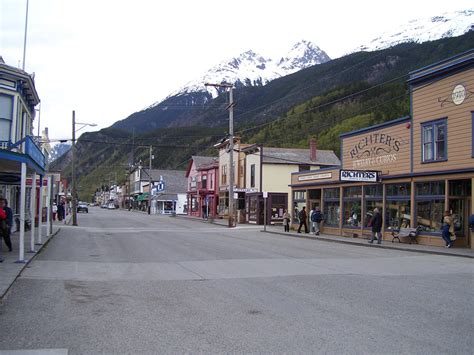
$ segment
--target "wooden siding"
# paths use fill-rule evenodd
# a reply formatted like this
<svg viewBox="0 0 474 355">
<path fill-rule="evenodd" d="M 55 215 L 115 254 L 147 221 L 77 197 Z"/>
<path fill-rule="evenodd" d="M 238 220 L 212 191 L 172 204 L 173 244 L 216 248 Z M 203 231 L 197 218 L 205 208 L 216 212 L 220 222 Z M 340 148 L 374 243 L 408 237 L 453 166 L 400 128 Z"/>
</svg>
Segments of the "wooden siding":
<svg viewBox="0 0 474 355">
<path fill-rule="evenodd" d="M 474 69 L 470 69 L 465 71 L 442 79 L 425 86 L 415 87 L 412 96 L 413 118 L 413 173 L 474 168 L 474 160 L 472 157 L 472 111 L 474 111 L 474 95 L 469 96 L 469 92 L 474 92 Z M 447 119 L 447 161 L 431 163 L 422 163 L 422 149 L 421 130 L 422 124 L 428 122 L 443 118 Z M 456 105 L 451 102 L 451 95 L 454 88 L 457 84 L 462 84 L 468 92 L 467 96 L 462 104 Z M 445 100 L 442 106 L 442 101 Z"/>
<path fill-rule="evenodd" d="M 410 173 L 410 130 L 409 121 L 398 124 L 392 126 L 382 127 L 372 130 L 363 132 L 357 135 L 342 138 L 343 160 L 342 158 L 343 169 L 368 170 L 375 170 L 382 171 L 382 175 L 394 175 Z M 379 137 L 383 137 L 381 141 Z"/>
</svg>

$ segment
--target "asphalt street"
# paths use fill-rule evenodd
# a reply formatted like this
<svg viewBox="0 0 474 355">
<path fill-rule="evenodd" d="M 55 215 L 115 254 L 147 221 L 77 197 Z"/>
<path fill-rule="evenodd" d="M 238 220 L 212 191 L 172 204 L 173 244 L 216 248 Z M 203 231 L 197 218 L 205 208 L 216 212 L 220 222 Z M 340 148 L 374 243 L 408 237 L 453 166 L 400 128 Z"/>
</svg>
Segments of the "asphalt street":
<svg viewBox="0 0 474 355">
<path fill-rule="evenodd" d="M 117 210 L 91 208 L 89 214 L 79 214 L 79 227 L 64 226 L 14 283 L 6 300 L 0 307 L 0 354 L 14 353 L 81 354 L 229 353 L 300 353 L 375 354 L 387 353 L 432 354 L 472 354 L 474 322 L 474 264 L 472 259 L 375 248 L 364 248 L 318 240 L 300 239 L 260 232 L 261 227 L 245 226 L 232 229 L 196 221 Z"/>
</svg>

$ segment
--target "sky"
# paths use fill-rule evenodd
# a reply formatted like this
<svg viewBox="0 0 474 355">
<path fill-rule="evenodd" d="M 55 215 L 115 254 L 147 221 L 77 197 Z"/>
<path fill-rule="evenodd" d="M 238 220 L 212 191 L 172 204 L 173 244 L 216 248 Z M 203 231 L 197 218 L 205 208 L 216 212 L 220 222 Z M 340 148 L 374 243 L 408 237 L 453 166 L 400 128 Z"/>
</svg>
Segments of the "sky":
<svg viewBox="0 0 474 355">
<path fill-rule="evenodd" d="M 337 58 L 386 31 L 392 31 L 409 20 L 472 8 L 472 0 L 443 1 L 403 0 L 386 2 L 365 0 L 354 1 L 276 0 L 175 0 L 171 1 L 141 0 L 29 0 L 25 71 L 35 74 L 36 87 L 41 100 L 41 114 L 36 116 L 34 134 L 37 134 L 38 120 L 42 131 L 47 126 L 51 140 L 70 139 L 72 134 L 72 110 L 76 111 L 76 122 L 95 123 L 96 127 L 87 127 L 77 133 L 104 128 L 163 99 L 223 60 L 234 57 L 250 49 L 266 57 L 277 58 L 282 56 L 297 42 L 303 39 L 314 42 L 332 58 Z M 8 65 L 22 67 L 26 7 L 27 0 L 0 0 L 0 54 Z"/>
</svg>

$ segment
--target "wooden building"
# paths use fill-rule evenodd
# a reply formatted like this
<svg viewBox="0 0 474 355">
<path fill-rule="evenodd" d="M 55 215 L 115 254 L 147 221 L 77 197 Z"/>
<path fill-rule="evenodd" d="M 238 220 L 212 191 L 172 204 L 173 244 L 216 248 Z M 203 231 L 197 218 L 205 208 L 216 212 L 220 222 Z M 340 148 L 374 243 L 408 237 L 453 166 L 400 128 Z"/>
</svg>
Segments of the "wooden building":
<svg viewBox="0 0 474 355">
<path fill-rule="evenodd" d="M 440 246 L 444 245 L 440 232 L 442 217 L 445 210 L 450 210 L 454 217 L 457 240 L 454 245 L 474 248 L 472 235 L 468 227 L 468 219 L 474 210 L 473 184 L 474 180 L 474 49 L 412 72 L 409 78 L 411 112 L 409 116 L 341 135 L 341 168 L 292 173 L 292 203 L 309 207 L 313 204 L 320 204 L 325 216 L 323 233 L 355 237 L 364 237 L 370 235 L 368 223 L 375 207 L 383 211 L 383 224 L 384 238 L 391 240 L 391 233 L 393 229 L 405 226 L 419 229 L 418 243 Z M 369 172 L 378 172 L 381 177 L 377 183 L 362 182 L 364 173 L 368 176 Z M 341 181 L 341 170 L 360 182 Z"/>
</svg>

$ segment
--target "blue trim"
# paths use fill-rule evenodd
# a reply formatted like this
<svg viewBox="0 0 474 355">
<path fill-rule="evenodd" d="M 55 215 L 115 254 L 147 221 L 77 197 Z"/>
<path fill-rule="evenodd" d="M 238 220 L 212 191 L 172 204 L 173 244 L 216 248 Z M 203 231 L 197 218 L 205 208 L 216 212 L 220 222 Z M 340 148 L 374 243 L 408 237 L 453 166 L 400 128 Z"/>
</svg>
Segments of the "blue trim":
<svg viewBox="0 0 474 355">
<path fill-rule="evenodd" d="M 28 156 L 26 155 L 0 149 L 0 159 L 2 159 L 14 161 L 22 163 L 26 163 L 28 167 L 35 170 L 37 174 L 42 175 L 40 174 L 45 175 L 45 170 L 41 167 L 33 160 Z"/>
<path fill-rule="evenodd" d="M 448 139 L 448 130 L 447 117 L 443 117 L 443 118 L 427 121 L 420 123 L 421 128 L 420 130 L 421 138 L 420 136 L 421 148 L 421 159 L 420 164 L 428 164 L 442 162 L 446 162 L 448 159 L 447 143 Z M 436 140 L 437 132 L 435 128 L 438 124 L 443 124 L 445 128 L 444 146 L 445 154 L 445 158 L 440 159 L 436 159 L 437 152 L 436 149 Z M 433 154 L 433 159 L 429 160 L 424 160 L 424 128 L 431 126 L 432 128 L 432 135 L 433 133 L 432 139 L 431 146 Z"/>
<path fill-rule="evenodd" d="M 444 72 L 467 62 L 468 63 L 474 59 L 474 48 L 456 55 L 442 60 L 416 70 L 409 72 L 410 77 L 408 80 L 409 83 L 416 80 L 421 79 L 429 75 L 432 76 L 438 72 Z M 441 64 L 446 64 L 444 66 Z"/>
<path fill-rule="evenodd" d="M 372 131 L 384 127 L 382 128 L 393 126 L 407 121 L 411 119 L 411 117 L 409 116 L 403 116 L 405 117 L 398 118 L 394 120 L 375 125 L 357 130 L 345 133 L 339 135 L 340 138 L 345 138 L 357 135 L 361 133 Z"/>
</svg>

